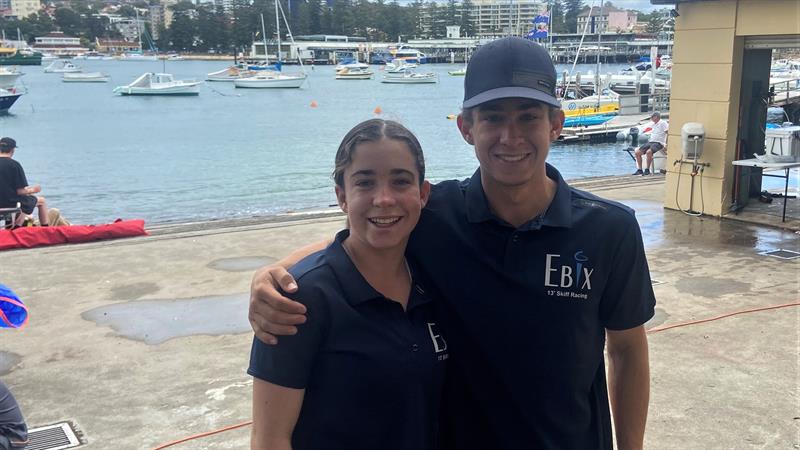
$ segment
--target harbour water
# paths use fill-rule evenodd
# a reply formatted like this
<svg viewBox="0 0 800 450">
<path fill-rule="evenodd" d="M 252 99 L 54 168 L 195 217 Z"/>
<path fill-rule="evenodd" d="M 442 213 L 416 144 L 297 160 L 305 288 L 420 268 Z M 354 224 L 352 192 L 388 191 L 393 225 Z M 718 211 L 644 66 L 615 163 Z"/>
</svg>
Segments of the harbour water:
<svg viewBox="0 0 800 450">
<path fill-rule="evenodd" d="M 109 83 L 62 83 L 60 75 L 43 73 L 43 67 L 24 67 L 20 84 L 30 91 L 20 99 L 7 116 L 0 117 L 0 134 L 16 138 L 20 147 L 15 156 L 24 166 L 31 184 L 41 184 L 47 201 L 75 223 L 106 223 L 118 218 L 144 218 L 148 224 L 257 216 L 325 207 L 336 202 L 330 176 L 336 147 L 346 131 L 356 123 L 375 116 L 376 107 L 382 111 L 380 117 L 399 120 L 417 134 L 425 151 L 431 181 L 469 177 L 478 165 L 472 150 L 461 138 L 450 115 L 458 114 L 463 92 L 463 77 L 448 76 L 447 71 L 461 66 L 430 65 L 423 68 L 439 73 L 439 83 L 427 85 L 390 85 L 379 83 L 382 73 L 377 65 L 374 79 L 366 81 L 335 81 L 333 66 L 310 67 L 308 83 L 300 90 L 236 90 L 231 83 L 206 83 L 197 97 L 123 97 L 112 94 L 113 87 L 129 83 L 143 72 L 165 70 L 179 78 L 204 79 L 206 73 L 226 67 L 227 62 L 191 61 L 157 62 L 75 61 L 87 71 L 102 71 L 112 76 Z M 549 159 L 567 179 L 630 173 L 634 165 L 620 143 L 554 145 Z M 619 70 L 622 66 L 606 65 L 602 72 Z M 578 66 L 584 74 L 595 66 Z M 286 72 L 299 69 L 285 66 Z"/>
</svg>

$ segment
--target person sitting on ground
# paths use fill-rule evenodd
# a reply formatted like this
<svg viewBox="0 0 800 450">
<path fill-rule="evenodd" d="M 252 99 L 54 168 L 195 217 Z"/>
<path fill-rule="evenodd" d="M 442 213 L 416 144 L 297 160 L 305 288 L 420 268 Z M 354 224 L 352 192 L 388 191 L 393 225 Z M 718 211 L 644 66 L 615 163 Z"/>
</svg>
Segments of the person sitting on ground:
<svg viewBox="0 0 800 450">
<path fill-rule="evenodd" d="M 653 157 L 654 153 L 663 150 L 666 154 L 666 144 L 668 128 L 667 120 L 662 121 L 660 112 L 655 111 L 651 116 L 651 122 L 647 125 L 646 129 L 651 129 L 651 133 L 649 141 L 635 150 L 635 156 L 637 168 L 633 175 L 649 175 L 653 173 Z M 646 168 L 642 171 L 642 156 L 646 154 L 646 159 L 647 163 Z"/>
<path fill-rule="evenodd" d="M 20 225 L 33 213 L 34 209 L 38 209 L 40 226 L 49 226 L 48 211 L 45 197 L 32 195 L 39 193 L 42 188 L 38 185 L 29 186 L 24 170 L 19 162 L 12 159 L 17 147 L 15 140 L 9 137 L 3 137 L 0 141 L 0 208 L 14 208 L 18 202 L 23 213 L 18 217 L 16 225 Z"/>
</svg>

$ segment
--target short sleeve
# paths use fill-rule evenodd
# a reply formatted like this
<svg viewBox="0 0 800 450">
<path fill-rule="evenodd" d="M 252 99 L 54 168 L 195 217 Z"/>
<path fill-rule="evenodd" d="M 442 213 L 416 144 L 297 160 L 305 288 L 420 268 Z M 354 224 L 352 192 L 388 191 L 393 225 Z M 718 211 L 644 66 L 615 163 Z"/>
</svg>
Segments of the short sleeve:
<svg viewBox="0 0 800 450">
<path fill-rule="evenodd" d="M 267 345 L 254 336 L 251 352 L 248 374 L 271 383 L 290 388 L 302 389 L 306 387 L 311 374 L 314 361 L 324 339 L 329 321 L 329 313 L 325 301 L 324 294 L 314 286 L 310 286 L 307 280 L 304 290 L 302 281 L 298 281 L 299 290 L 288 297 L 305 305 L 307 309 L 307 322 L 297 326 L 298 330 L 297 334 L 290 336 L 279 336 L 277 345 Z"/>
<path fill-rule="evenodd" d="M 18 189 L 28 186 L 28 182 L 24 170 L 20 164 L 16 164 L 16 174 L 14 182 L 15 186 L 13 188 Z"/>
<path fill-rule="evenodd" d="M 654 315 L 655 299 L 650 276 L 640 229 L 634 217 L 630 215 L 630 220 L 627 220 L 626 229 L 612 264 L 612 271 L 609 276 L 600 305 L 600 318 L 605 328 L 616 330 L 625 330 L 642 325 Z"/>
</svg>

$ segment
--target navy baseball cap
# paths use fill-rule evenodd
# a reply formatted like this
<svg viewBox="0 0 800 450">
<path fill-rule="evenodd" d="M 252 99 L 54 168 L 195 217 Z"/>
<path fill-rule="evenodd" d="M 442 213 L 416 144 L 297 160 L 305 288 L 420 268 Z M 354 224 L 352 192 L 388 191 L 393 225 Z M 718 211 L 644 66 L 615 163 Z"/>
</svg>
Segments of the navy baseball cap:
<svg viewBox="0 0 800 450">
<path fill-rule="evenodd" d="M 470 108 L 492 100 L 507 98 L 526 98 L 536 100 L 557 107 L 562 107 L 555 94 L 556 78 L 555 68 L 549 55 L 543 47 L 529 40 L 518 37 L 505 37 L 491 42 L 479 48 L 469 61 L 464 82 L 465 92 L 462 108 Z"/>
<path fill-rule="evenodd" d="M 17 148 L 17 145 L 15 140 L 11 138 L 7 137 L 3 137 L 0 141 L 0 149 L 5 150 L 11 150 Z"/>
</svg>

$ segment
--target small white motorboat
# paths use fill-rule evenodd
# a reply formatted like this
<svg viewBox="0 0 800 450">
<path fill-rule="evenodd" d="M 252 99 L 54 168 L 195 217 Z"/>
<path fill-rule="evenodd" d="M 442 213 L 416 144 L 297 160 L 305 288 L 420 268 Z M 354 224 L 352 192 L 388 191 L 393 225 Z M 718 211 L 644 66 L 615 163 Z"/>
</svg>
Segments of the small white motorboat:
<svg viewBox="0 0 800 450">
<path fill-rule="evenodd" d="M 123 61 L 130 61 L 134 62 L 145 61 L 157 61 L 159 57 L 155 54 L 149 54 L 134 52 L 128 52 L 130 53 L 125 53 L 119 56 L 118 60 Z"/>
<path fill-rule="evenodd" d="M 345 65 L 340 69 L 336 71 L 335 79 L 340 80 L 363 80 L 372 78 L 373 74 L 368 65 L 363 63 L 354 63 Z"/>
<path fill-rule="evenodd" d="M 401 74 L 407 72 L 408 70 L 416 68 L 418 65 L 414 63 L 410 63 L 403 59 L 397 59 L 385 64 L 385 73 Z"/>
<path fill-rule="evenodd" d="M 236 88 L 300 88 L 308 76 L 304 73 L 286 74 L 275 71 L 258 71 L 255 75 L 232 80 Z"/>
<path fill-rule="evenodd" d="M 23 73 L 19 72 L 16 67 L 7 68 L 3 66 L 0 66 L 0 89 L 9 89 L 15 86 L 17 79 L 23 75 Z"/>
<path fill-rule="evenodd" d="M 175 80 L 172 74 L 162 73 L 145 73 L 138 78 L 132 83 L 128 85 L 116 87 L 112 92 L 122 95 L 199 95 L 199 86 L 203 81 L 187 80 Z"/>
<path fill-rule="evenodd" d="M 67 60 L 63 60 L 59 59 L 54 61 L 44 69 L 44 73 L 75 73 L 83 71 L 80 67 L 75 65 L 71 62 Z"/>
<path fill-rule="evenodd" d="M 109 75 L 101 72 L 87 72 L 85 73 L 64 73 L 62 76 L 62 82 L 108 82 L 110 79 Z"/>
<path fill-rule="evenodd" d="M 382 80 L 382 83 L 399 84 L 415 84 L 436 83 L 438 82 L 438 78 L 435 73 L 431 72 L 425 73 L 407 72 L 400 75 L 391 75 L 387 74 Z"/>
<path fill-rule="evenodd" d="M 223 82 L 231 82 L 238 79 L 247 78 L 256 75 L 259 71 L 248 69 L 246 64 L 238 64 L 224 69 L 207 74 L 206 81 Z"/>
</svg>

